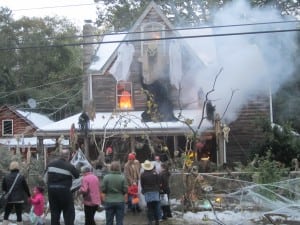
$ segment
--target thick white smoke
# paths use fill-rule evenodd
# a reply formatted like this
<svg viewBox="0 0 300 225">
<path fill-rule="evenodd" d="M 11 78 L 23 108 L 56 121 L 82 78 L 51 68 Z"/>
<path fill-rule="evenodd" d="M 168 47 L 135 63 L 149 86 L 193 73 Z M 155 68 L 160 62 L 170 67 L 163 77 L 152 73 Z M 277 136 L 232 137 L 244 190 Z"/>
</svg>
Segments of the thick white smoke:
<svg viewBox="0 0 300 225">
<path fill-rule="evenodd" d="M 197 76 L 197 80 L 192 80 L 188 85 L 189 91 L 185 90 L 185 99 L 195 99 L 197 95 L 197 91 L 201 87 L 205 95 L 211 89 L 216 75 L 221 68 L 223 69 L 216 82 L 215 91 L 209 96 L 216 108 L 216 112 L 222 115 L 229 101 L 232 91 L 235 90 L 233 99 L 226 113 L 224 118 L 227 123 L 235 120 L 241 108 L 251 100 L 261 95 L 267 95 L 270 89 L 274 93 L 291 77 L 294 67 L 293 63 L 296 50 L 296 32 L 275 32 L 271 33 L 265 33 L 233 35 L 212 37 L 186 39 L 185 41 L 191 45 L 193 49 L 201 53 L 198 54 L 202 60 L 206 65 L 204 70 L 198 71 L 189 71 L 189 74 L 193 74 Z M 227 5 L 216 13 L 214 22 L 214 26 L 223 26 L 225 27 L 212 29 L 211 32 L 215 34 L 222 34 L 246 32 L 253 32 L 276 30 L 295 29 L 297 23 L 285 22 L 287 23 L 269 23 L 287 20 L 295 20 L 295 18 L 288 18 L 283 19 L 278 11 L 271 9 L 252 8 L 249 4 L 244 1 L 236 1 Z M 211 31 L 208 29 L 188 31 L 190 35 L 207 34 Z M 257 23 L 265 23 L 267 24 L 242 26 L 226 26 L 237 24 L 254 24 Z M 198 87 L 191 88 L 196 82 Z M 190 93 L 191 97 L 187 97 Z"/>
</svg>

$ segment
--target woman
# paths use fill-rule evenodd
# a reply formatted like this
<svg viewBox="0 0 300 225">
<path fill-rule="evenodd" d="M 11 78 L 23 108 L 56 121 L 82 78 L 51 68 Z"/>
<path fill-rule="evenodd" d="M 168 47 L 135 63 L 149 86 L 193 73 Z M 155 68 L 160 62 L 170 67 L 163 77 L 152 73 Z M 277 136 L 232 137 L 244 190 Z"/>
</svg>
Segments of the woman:
<svg viewBox="0 0 300 225">
<path fill-rule="evenodd" d="M 116 217 L 116 225 L 123 225 L 125 205 L 125 200 L 127 197 L 127 192 L 128 186 L 125 177 L 121 174 L 120 163 L 116 161 L 112 161 L 110 168 L 110 172 L 104 176 L 101 186 L 102 193 L 104 194 L 104 205 L 106 213 L 106 225 L 113 225 L 114 217 Z"/>
<path fill-rule="evenodd" d="M 8 199 L 8 202 L 5 208 L 4 215 L 3 225 L 8 225 L 9 223 L 9 216 L 13 209 L 14 208 L 16 213 L 17 219 L 17 224 L 19 225 L 23 224 L 22 219 L 22 213 L 25 194 L 29 199 L 31 196 L 28 185 L 24 177 L 24 176 L 19 173 L 19 163 L 16 161 L 12 161 L 9 167 L 10 173 L 6 175 L 3 179 L 2 184 L 2 189 L 4 192 L 8 192 L 10 188 L 13 184 L 15 179 L 16 179 L 16 181 L 11 193 Z"/>
<path fill-rule="evenodd" d="M 153 219 L 155 221 L 155 225 L 159 225 L 159 221 L 161 213 L 160 212 L 160 181 L 160 176 L 159 176 L 154 168 L 154 165 L 148 160 L 146 160 L 143 164 L 142 162 L 142 167 L 144 171 L 141 175 L 141 183 L 142 193 L 144 194 L 145 200 L 147 204 L 147 215 L 149 223 L 149 225 L 153 225 L 152 224 Z"/>
<path fill-rule="evenodd" d="M 169 181 L 171 174 L 169 171 L 168 166 L 166 163 L 162 163 L 161 166 L 162 171 L 161 172 L 160 174 L 161 178 L 161 195 L 167 194 L 167 202 L 163 205 L 161 205 L 162 210 L 163 214 L 162 220 L 163 219 L 167 219 L 168 217 L 172 217 L 171 212 L 169 201 L 170 195 L 170 190 Z"/>
<path fill-rule="evenodd" d="M 85 225 L 96 225 L 94 218 L 97 209 L 101 202 L 100 199 L 100 182 L 98 177 L 92 173 L 91 168 L 90 166 L 83 166 L 81 170 L 83 174 L 83 177 L 81 182 L 81 186 L 79 190 L 79 192 L 83 195 L 83 199 L 85 218 Z"/>
</svg>

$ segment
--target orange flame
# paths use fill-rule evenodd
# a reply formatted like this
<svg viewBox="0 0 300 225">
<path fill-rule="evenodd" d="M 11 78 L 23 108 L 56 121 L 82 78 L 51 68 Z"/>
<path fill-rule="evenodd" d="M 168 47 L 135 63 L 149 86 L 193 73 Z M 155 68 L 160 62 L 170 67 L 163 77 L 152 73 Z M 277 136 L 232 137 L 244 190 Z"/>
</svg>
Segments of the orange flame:
<svg viewBox="0 0 300 225">
<path fill-rule="evenodd" d="M 121 109 L 125 109 L 132 108 L 132 104 L 131 97 L 130 93 L 127 91 L 123 91 L 121 96 L 120 97 L 119 102 L 119 106 Z"/>
</svg>

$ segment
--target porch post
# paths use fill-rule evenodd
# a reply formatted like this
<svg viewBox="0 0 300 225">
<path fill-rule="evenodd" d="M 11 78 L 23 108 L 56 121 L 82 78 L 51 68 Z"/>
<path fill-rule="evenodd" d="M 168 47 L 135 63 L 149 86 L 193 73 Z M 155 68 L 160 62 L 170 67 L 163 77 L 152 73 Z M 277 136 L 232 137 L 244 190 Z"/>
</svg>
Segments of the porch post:
<svg viewBox="0 0 300 225">
<path fill-rule="evenodd" d="M 130 146 L 131 152 L 135 152 L 135 140 L 134 136 L 130 136 Z"/>
<path fill-rule="evenodd" d="M 84 153 L 87 159 L 90 160 L 89 147 L 89 137 L 87 136 L 88 137 L 84 137 Z"/>
</svg>

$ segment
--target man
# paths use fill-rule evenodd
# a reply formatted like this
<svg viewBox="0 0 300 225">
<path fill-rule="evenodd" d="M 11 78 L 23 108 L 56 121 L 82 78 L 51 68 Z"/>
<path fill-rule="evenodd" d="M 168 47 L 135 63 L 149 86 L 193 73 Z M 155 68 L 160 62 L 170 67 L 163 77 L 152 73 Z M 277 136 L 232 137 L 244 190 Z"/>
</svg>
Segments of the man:
<svg viewBox="0 0 300 225">
<path fill-rule="evenodd" d="M 71 193 L 72 180 L 79 177 L 79 172 L 69 161 L 70 154 L 69 150 L 65 149 L 59 153 L 59 158 L 54 160 L 49 163 L 46 170 L 47 176 L 48 197 L 49 201 L 51 216 L 51 225 L 59 225 L 61 212 L 63 212 L 64 224 L 67 225 L 74 225 L 75 215 L 74 201 L 72 191 Z"/>
<path fill-rule="evenodd" d="M 160 159 L 160 156 L 156 155 L 155 158 L 154 162 L 153 162 L 155 169 L 158 174 L 162 171 L 161 165 L 162 163 Z"/>
<path fill-rule="evenodd" d="M 126 179 L 128 186 L 131 187 L 135 184 L 136 185 L 140 184 L 139 183 L 141 166 L 139 161 L 136 158 L 134 153 L 129 153 L 128 156 L 128 160 L 124 166 L 124 175 Z M 128 202 L 128 208 L 129 210 L 133 210 L 134 208 L 132 205 L 131 199 L 129 197 Z M 129 195 L 130 197 L 132 196 L 130 195 Z"/>
<path fill-rule="evenodd" d="M 124 174 L 127 181 L 129 187 L 130 186 L 134 184 L 132 183 L 138 184 L 139 182 L 140 175 L 140 171 L 141 167 L 139 162 L 136 158 L 134 153 L 130 153 L 129 155 L 128 153 L 128 161 L 125 163 L 124 168 Z"/>
</svg>

